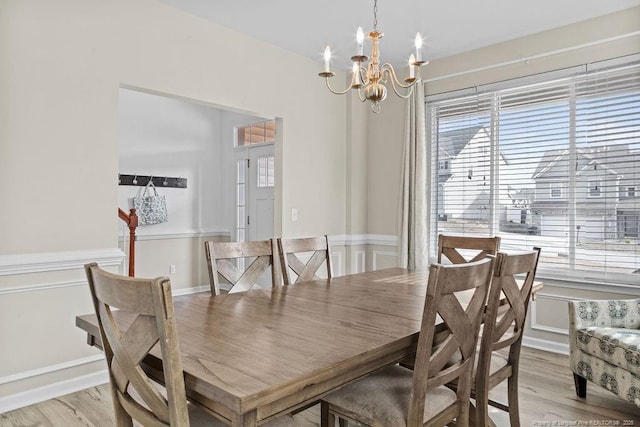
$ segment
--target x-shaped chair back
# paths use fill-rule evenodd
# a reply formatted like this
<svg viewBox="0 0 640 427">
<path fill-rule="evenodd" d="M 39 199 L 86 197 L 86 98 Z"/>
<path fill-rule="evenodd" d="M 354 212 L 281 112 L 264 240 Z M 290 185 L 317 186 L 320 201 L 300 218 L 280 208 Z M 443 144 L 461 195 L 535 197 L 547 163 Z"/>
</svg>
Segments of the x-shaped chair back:
<svg viewBox="0 0 640 427">
<path fill-rule="evenodd" d="M 189 422 L 184 382 L 177 338 L 170 283 L 168 278 L 143 279 L 120 276 L 101 270 L 96 263 L 85 265 L 86 273 L 98 321 L 103 346 L 108 366 L 117 426 L 131 425 L 132 418 L 143 425 L 178 426 L 188 426 Z M 159 342 L 161 351 L 165 385 L 167 394 L 166 399 L 139 364 Z M 117 324 L 111 311 L 115 309 L 133 314 L 133 321 L 130 325 Z"/>
<path fill-rule="evenodd" d="M 500 237 L 477 237 L 449 236 L 440 234 L 438 237 L 438 250 L 437 263 L 443 263 L 443 256 L 453 264 L 459 264 L 463 263 L 474 262 L 484 258 L 488 255 L 496 255 L 500 246 Z"/>
<path fill-rule="evenodd" d="M 310 280 L 317 280 L 321 278 L 317 274 L 324 263 L 326 266 L 326 277 L 330 279 L 333 275 L 331 259 L 331 251 L 327 236 L 322 237 L 287 239 L 278 239 L 278 243 L 283 280 L 285 285 Z M 308 259 L 305 263 L 299 256 L 303 253 L 310 255 Z M 297 276 L 293 281 L 292 272 Z"/>
<path fill-rule="evenodd" d="M 487 404 L 509 411 L 512 425 L 519 425 L 517 394 L 517 381 L 519 358 L 523 331 L 539 258 L 540 248 L 534 248 L 534 250 L 524 253 L 508 255 L 504 253 L 498 253 L 495 271 L 487 304 L 487 309 L 478 358 L 474 391 L 477 408 L 476 413 L 480 420 L 484 419 L 485 424 L 480 421 L 480 425 L 490 425 Z M 509 406 L 488 400 L 489 390 L 509 377 Z M 494 351 L 502 349 L 509 346 L 509 354 L 505 366 L 498 371 L 491 372 L 491 360 Z"/>
<path fill-rule="evenodd" d="M 478 337 L 493 271 L 495 258 L 489 257 L 476 262 L 445 266 L 437 264 L 430 267 L 426 298 L 415 362 L 410 406 L 407 425 L 422 425 L 426 390 L 458 380 L 458 403 L 453 414 L 446 415 L 452 418 L 468 413 L 468 403 L 471 390 L 472 372 Z M 439 315 L 446 326 L 445 330 L 436 334 L 434 325 L 438 324 L 436 316 Z M 463 297 L 466 303 L 460 303 Z"/>
<path fill-rule="evenodd" d="M 271 269 L 272 275 L 272 286 L 276 286 L 280 282 L 273 254 L 277 254 L 277 248 L 274 239 L 262 241 L 238 242 L 219 242 L 205 241 L 205 253 L 207 261 L 212 295 L 220 295 L 220 276 L 233 286 L 228 293 L 243 292 L 259 286 L 258 282 L 266 270 Z M 237 263 L 242 258 L 249 263 L 244 269 L 238 267 Z"/>
</svg>

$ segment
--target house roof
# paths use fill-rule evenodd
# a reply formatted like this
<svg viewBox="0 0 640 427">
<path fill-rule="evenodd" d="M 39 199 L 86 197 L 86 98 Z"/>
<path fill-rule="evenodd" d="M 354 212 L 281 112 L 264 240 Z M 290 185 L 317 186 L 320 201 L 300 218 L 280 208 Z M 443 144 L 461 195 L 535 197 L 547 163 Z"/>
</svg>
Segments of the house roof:
<svg viewBox="0 0 640 427">
<path fill-rule="evenodd" d="M 595 168 L 599 167 L 611 174 L 624 179 L 625 173 L 629 179 L 637 168 L 637 162 L 640 162 L 640 153 L 634 153 L 630 151 L 628 144 L 617 144 L 619 145 L 604 146 L 589 148 L 576 148 L 578 162 L 576 170 L 576 175 L 581 175 L 589 168 Z M 566 161 L 566 159 L 569 154 L 569 149 L 557 149 L 546 151 L 540 160 L 532 177 L 536 179 L 544 178 L 547 173 L 557 164 L 562 161 Z"/>
<path fill-rule="evenodd" d="M 478 133 L 484 127 L 476 124 L 475 126 L 439 133 L 438 137 L 439 149 L 441 153 L 451 158 L 455 158 L 464 148 Z"/>
</svg>

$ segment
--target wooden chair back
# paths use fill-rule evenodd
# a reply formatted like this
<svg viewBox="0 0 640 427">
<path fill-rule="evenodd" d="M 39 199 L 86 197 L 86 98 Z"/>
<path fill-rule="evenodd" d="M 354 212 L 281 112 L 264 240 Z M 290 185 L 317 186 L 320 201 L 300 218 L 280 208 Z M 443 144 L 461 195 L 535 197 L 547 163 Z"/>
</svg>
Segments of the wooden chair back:
<svg viewBox="0 0 640 427">
<path fill-rule="evenodd" d="M 456 424 L 465 425 L 468 421 L 469 401 L 471 389 L 474 361 L 480 326 L 482 322 L 487 297 L 492 276 L 495 258 L 489 257 L 482 260 L 470 263 L 446 266 L 437 264 L 430 267 L 426 298 L 415 362 L 411 396 L 407 425 L 423 425 L 426 390 L 457 380 L 458 405 L 450 409 L 453 413 L 441 414 L 442 420 L 456 417 Z M 435 317 L 439 315 L 448 329 L 436 335 L 434 325 L 439 324 Z M 461 301 L 461 297 L 468 301 L 464 309 Z M 436 419 L 433 424 L 439 424 Z"/>
<path fill-rule="evenodd" d="M 277 286 L 280 282 L 279 275 L 274 259 L 277 255 L 277 247 L 274 239 L 262 241 L 238 242 L 219 242 L 205 241 L 205 250 L 212 294 L 217 295 L 221 294 L 220 277 L 224 278 L 232 286 L 228 293 L 243 292 L 259 286 L 258 282 L 266 270 L 271 269 L 271 286 Z M 247 264 L 243 270 L 236 263 L 244 258 Z"/>
<path fill-rule="evenodd" d="M 132 418 L 143 425 L 170 426 L 189 426 L 187 403 L 176 329 L 170 283 L 168 278 L 145 279 L 133 278 L 116 275 L 100 269 L 96 263 L 85 265 L 86 273 L 97 317 L 108 368 L 117 425 L 132 425 Z M 166 399 L 139 364 L 158 342 L 161 349 Z M 129 326 L 120 325 L 115 322 L 111 312 L 116 309 L 133 313 L 137 316 Z"/>
<path fill-rule="evenodd" d="M 326 277 L 330 279 L 333 275 L 331 259 L 331 251 L 327 236 L 320 237 L 287 239 L 278 239 L 278 246 L 283 280 L 285 285 L 304 281 L 321 279 L 317 274 L 323 264 L 326 265 Z M 305 263 L 299 256 L 303 253 L 311 255 Z M 293 275 L 293 274 L 295 274 L 295 281 Z"/>
<path fill-rule="evenodd" d="M 437 262 L 442 264 L 444 255 L 452 264 L 474 262 L 482 259 L 489 255 L 497 255 L 500 245 L 500 237 L 479 237 L 449 236 L 440 234 L 438 237 L 438 249 Z M 463 256 L 463 253 L 467 254 L 470 251 L 472 255 Z M 464 251 L 461 254 L 460 250 Z"/>
<path fill-rule="evenodd" d="M 519 358 L 525 322 L 539 258 L 540 248 L 534 248 L 534 250 L 524 253 L 508 255 L 502 252 L 497 255 L 496 266 L 487 303 L 486 315 L 478 357 L 475 379 L 474 394 L 476 398 L 476 413 L 480 420 L 485 419 L 488 423 L 488 391 L 509 377 L 509 406 L 516 405 L 513 409 L 501 404 L 496 406 L 509 411 L 513 425 L 519 425 L 519 420 L 512 419 L 517 416 L 517 394 L 517 379 Z M 491 359 L 494 351 L 510 347 L 506 366 L 495 372 L 491 372 Z"/>
</svg>

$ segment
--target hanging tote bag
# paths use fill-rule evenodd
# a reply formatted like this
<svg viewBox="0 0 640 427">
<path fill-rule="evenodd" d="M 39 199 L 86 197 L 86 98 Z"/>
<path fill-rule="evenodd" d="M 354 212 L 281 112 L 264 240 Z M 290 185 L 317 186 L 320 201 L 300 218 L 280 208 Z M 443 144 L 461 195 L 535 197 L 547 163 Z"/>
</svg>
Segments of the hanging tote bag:
<svg viewBox="0 0 640 427">
<path fill-rule="evenodd" d="M 168 221 L 167 214 L 167 209 L 165 196 L 159 195 L 153 183 L 152 179 L 150 179 L 148 184 L 144 187 L 144 191 L 133 199 L 133 204 L 138 216 L 139 225 L 144 225 L 164 223 Z"/>
</svg>

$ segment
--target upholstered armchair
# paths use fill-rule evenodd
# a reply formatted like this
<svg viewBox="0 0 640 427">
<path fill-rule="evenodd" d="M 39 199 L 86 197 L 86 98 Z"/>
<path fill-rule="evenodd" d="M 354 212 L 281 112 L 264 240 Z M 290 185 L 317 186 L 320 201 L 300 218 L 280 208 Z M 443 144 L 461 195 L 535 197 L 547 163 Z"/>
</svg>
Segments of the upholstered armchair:
<svg viewBox="0 0 640 427">
<path fill-rule="evenodd" d="M 577 396 L 586 397 L 587 380 L 640 407 L 640 299 L 629 300 L 611 300 L 575 301 L 569 302 L 570 365 L 573 372 Z"/>
</svg>

